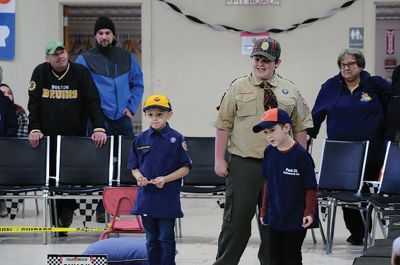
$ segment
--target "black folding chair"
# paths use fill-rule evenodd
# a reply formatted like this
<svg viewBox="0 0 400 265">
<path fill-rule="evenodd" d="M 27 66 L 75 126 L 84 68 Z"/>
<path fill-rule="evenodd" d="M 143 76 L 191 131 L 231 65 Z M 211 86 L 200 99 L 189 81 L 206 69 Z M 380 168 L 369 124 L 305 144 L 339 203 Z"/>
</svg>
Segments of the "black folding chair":
<svg viewBox="0 0 400 265">
<path fill-rule="evenodd" d="M 86 200 L 93 199 L 95 204 L 101 198 L 104 188 L 112 185 L 113 167 L 113 136 L 107 137 L 107 143 L 100 148 L 97 148 L 90 137 L 57 136 L 57 160 L 55 182 L 55 186 L 49 188 L 50 193 L 46 200 L 71 199 L 82 199 Z M 55 220 L 57 220 L 57 212 L 54 208 Z M 92 210 L 89 217 L 95 212 L 92 204 Z"/>
<path fill-rule="evenodd" d="M 326 253 L 328 254 L 332 252 L 336 212 L 336 207 L 339 205 L 346 207 L 359 209 L 366 212 L 366 207 L 362 207 L 360 203 L 366 201 L 361 195 L 361 190 L 363 183 L 363 179 L 369 143 L 368 141 L 360 142 L 325 140 L 321 160 L 318 185 L 320 204 L 327 208 L 327 234 Z"/>
<path fill-rule="evenodd" d="M 369 201 L 370 203 L 368 207 L 369 212 L 374 211 L 374 220 L 372 226 L 372 233 L 371 244 L 373 245 L 374 242 L 377 220 L 383 220 L 391 224 L 392 228 L 399 228 L 392 226 L 400 225 L 400 152 L 400 148 L 399 143 L 393 142 L 388 142 L 385 157 L 381 179 L 377 194 L 374 194 Z M 383 231 L 386 238 L 394 237 L 400 235 L 397 233 L 391 233 Z M 364 245 L 364 249 L 365 251 L 368 245 Z M 369 219 L 366 226 L 369 228 Z M 388 223 L 386 227 L 390 227 Z"/>
<path fill-rule="evenodd" d="M 118 158 L 117 185 L 120 186 L 136 186 L 137 184 L 135 177 L 132 174 L 131 170 L 127 168 L 131 146 L 132 145 L 133 137 L 125 136 L 121 136 L 120 134 L 119 138 L 118 145 Z"/>
<path fill-rule="evenodd" d="M 46 180 L 48 176 L 49 150 L 49 138 L 46 137 L 41 140 L 39 145 L 37 148 L 33 148 L 30 144 L 27 138 L 0 138 L 0 198 L 10 199 L 14 200 L 27 199 L 43 199 L 43 225 L 47 227 L 47 211 L 46 202 L 44 198 L 48 194 L 46 189 L 47 185 Z M 47 242 L 46 234 L 44 233 L 43 241 L 45 245 Z"/>
<path fill-rule="evenodd" d="M 226 189 L 225 179 L 216 175 L 214 171 L 214 161 L 215 139 L 214 137 L 185 137 L 185 140 L 188 147 L 189 153 L 193 163 L 192 168 L 187 176 L 183 177 L 183 184 L 181 190 L 181 198 L 213 198 L 220 199 L 224 198 L 224 193 Z M 182 237 L 181 222 L 179 218 L 176 229 L 177 237 Z"/>
</svg>

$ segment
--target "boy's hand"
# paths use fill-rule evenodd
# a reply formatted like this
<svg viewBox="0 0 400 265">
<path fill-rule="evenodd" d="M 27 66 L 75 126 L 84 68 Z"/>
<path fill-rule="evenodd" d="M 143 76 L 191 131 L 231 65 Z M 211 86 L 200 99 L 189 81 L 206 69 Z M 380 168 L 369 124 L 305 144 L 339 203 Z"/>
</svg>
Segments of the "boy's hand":
<svg viewBox="0 0 400 265">
<path fill-rule="evenodd" d="M 263 220 L 264 216 L 260 216 L 259 218 L 260 222 L 262 225 L 266 225 Z"/>
<path fill-rule="evenodd" d="M 309 227 L 313 222 L 313 217 L 311 216 L 305 216 L 307 217 L 303 217 L 303 222 L 302 227 L 305 228 Z"/>
<path fill-rule="evenodd" d="M 143 177 L 139 177 L 137 178 L 136 178 L 138 186 L 146 186 L 149 182 L 147 178 Z"/>
<path fill-rule="evenodd" d="M 158 177 L 156 178 L 151 180 L 150 183 L 156 185 L 156 187 L 160 188 L 164 188 L 163 187 L 165 183 L 165 177 Z"/>
</svg>

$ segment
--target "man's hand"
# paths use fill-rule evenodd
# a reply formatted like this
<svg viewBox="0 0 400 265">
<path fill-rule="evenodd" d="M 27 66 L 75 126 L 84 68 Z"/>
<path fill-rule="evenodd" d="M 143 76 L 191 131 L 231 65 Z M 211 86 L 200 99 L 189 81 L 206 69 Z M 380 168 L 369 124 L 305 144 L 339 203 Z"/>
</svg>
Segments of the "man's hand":
<svg viewBox="0 0 400 265">
<path fill-rule="evenodd" d="M 158 177 L 154 179 L 151 180 L 150 183 L 155 185 L 155 186 L 159 188 L 163 188 L 164 185 L 166 181 L 165 182 L 165 177 L 161 176 L 159 177 Z"/>
<path fill-rule="evenodd" d="M 307 217 L 303 217 L 303 222 L 302 227 L 305 228 L 309 227 L 313 222 L 313 217 L 311 216 L 305 216 Z"/>
<path fill-rule="evenodd" d="M 104 145 L 105 144 L 107 140 L 107 136 L 106 133 L 98 131 L 97 131 L 92 134 L 91 138 L 94 142 L 96 146 L 96 147 L 100 147 Z"/>
<path fill-rule="evenodd" d="M 40 131 L 33 131 L 35 132 L 31 132 L 28 136 L 29 141 L 32 147 L 36 148 L 39 144 L 40 138 L 41 140 L 44 136 L 42 132 Z"/>
<path fill-rule="evenodd" d="M 124 111 L 124 115 L 129 116 L 127 117 L 131 118 L 133 117 L 133 113 L 127 108 L 125 108 Z"/>
<path fill-rule="evenodd" d="M 229 172 L 228 171 L 228 162 L 224 159 L 223 159 L 219 161 L 217 160 L 215 161 L 214 170 L 217 175 L 221 177 L 225 177 L 227 176 Z"/>
</svg>

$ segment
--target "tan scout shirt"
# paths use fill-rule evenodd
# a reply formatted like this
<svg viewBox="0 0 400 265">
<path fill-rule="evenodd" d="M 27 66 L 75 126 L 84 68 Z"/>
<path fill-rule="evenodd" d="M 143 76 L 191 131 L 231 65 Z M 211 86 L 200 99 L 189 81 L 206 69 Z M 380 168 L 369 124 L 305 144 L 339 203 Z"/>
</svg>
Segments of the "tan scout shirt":
<svg viewBox="0 0 400 265">
<path fill-rule="evenodd" d="M 260 122 L 265 111 L 263 106 L 264 94 L 264 89 L 258 86 L 263 82 L 252 74 L 235 80 L 223 98 L 219 109 L 217 119 L 212 125 L 220 129 L 225 130 L 230 132 L 230 140 L 228 150 L 231 153 L 242 157 L 263 158 L 264 150 L 268 143 L 263 133 L 254 133 L 252 130 L 253 126 Z M 272 90 L 277 97 L 278 107 L 288 112 L 292 120 L 292 127 L 294 133 L 302 131 L 313 126 L 311 113 L 308 107 L 305 103 L 299 92 L 291 82 L 283 78 L 275 73 L 270 79 L 266 81 L 270 84 Z"/>
</svg>

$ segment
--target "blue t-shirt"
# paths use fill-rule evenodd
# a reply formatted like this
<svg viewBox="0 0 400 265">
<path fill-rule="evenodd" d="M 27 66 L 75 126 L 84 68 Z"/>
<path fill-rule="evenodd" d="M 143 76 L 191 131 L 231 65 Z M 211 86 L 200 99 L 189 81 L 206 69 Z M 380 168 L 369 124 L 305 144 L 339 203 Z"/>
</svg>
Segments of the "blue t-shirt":
<svg viewBox="0 0 400 265">
<path fill-rule="evenodd" d="M 183 136 L 168 125 L 159 131 L 150 128 L 136 137 L 132 144 L 128 164 L 128 169 L 139 169 L 144 176 L 149 180 L 156 178 L 160 176 L 165 176 L 184 166 L 191 167 L 191 160 L 189 156 Z M 139 188 L 137 203 L 132 211 L 133 214 L 140 214 L 158 218 L 178 218 L 183 217 L 180 201 L 180 192 L 182 181 L 180 179 L 166 183 L 161 189 L 152 184 Z"/>
<path fill-rule="evenodd" d="M 264 223 L 269 225 L 273 229 L 283 231 L 303 229 L 302 224 L 304 213 L 306 206 L 306 189 L 317 188 L 313 160 L 307 151 L 299 144 L 295 144 L 293 147 L 286 151 L 279 151 L 276 147 L 268 146 L 264 152 L 263 169 L 263 175 L 267 182 L 267 195 L 268 205 L 267 212 L 264 218 Z M 318 222 L 314 216 L 314 223 L 310 227 L 315 227 Z"/>
</svg>

